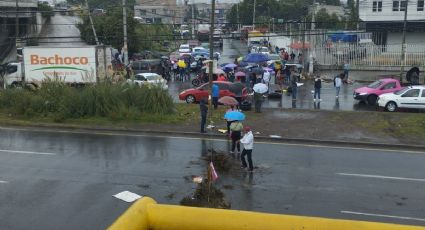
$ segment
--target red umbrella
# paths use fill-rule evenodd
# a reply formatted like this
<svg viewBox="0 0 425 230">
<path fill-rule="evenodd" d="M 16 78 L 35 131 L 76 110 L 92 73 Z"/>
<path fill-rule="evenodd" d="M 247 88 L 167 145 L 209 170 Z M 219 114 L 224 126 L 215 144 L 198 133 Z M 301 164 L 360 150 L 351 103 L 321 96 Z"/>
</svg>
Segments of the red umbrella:
<svg viewBox="0 0 425 230">
<path fill-rule="evenodd" d="M 222 97 L 217 101 L 220 103 L 224 105 L 238 105 L 239 103 L 235 98 L 228 96 L 224 96 Z"/>
<path fill-rule="evenodd" d="M 299 41 L 297 42 L 295 42 L 289 45 L 290 48 L 295 49 L 303 49 L 303 43 Z M 311 48 L 310 44 L 308 42 L 304 42 L 304 48 L 306 49 Z"/>
</svg>

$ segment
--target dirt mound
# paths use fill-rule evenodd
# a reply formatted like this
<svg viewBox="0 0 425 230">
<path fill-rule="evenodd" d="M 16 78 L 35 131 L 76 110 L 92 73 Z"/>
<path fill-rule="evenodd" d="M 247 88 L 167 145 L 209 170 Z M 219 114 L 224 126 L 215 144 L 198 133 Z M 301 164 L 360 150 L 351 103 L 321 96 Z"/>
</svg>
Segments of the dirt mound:
<svg viewBox="0 0 425 230">
<path fill-rule="evenodd" d="M 207 153 L 202 159 L 209 162 L 212 161 L 215 168 L 217 172 L 222 172 L 220 173 L 227 172 L 231 172 L 235 170 L 241 171 L 240 170 L 240 162 L 238 156 L 235 154 L 229 154 L 226 152 L 218 150 L 210 149 Z"/>
<path fill-rule="evenodd" d="M 200 207 L 218 208 L 223 209 L 230 209 L 231 206 L 230 203 L 225 200 L 223 192 L 215 187 L 213 184 L 209 185 L 208 181 L 204 180 L 202 183 L 198 184 L 193 196 L 188 196 L 183 198 L 180 202 L 180 204 L 185 206 Z"/>
</svg>

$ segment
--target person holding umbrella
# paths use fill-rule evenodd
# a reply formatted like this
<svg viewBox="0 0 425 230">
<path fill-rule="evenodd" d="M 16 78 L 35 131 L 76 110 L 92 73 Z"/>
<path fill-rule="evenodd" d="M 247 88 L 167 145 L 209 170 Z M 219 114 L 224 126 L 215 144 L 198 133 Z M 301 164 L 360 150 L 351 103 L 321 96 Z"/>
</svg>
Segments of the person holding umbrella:
<svg viewBox="0 0 425 230">
<path fill-rule="evenodd" d="M 253 86 L 254 95 L 254 100 L 255 112 L 257 113 L 261 113 L 261 108 L 264 97 L 263 95 L 268 91 L 268 87 L 266 84 L 262 83 L 258 83 Z"/>
<path fill-rule="evenodd" d="M 212 87 L 212 102 L 214 106 L 214 109 L 217 109 L 218 105 L 219 92 L 220 90 L 219 91 L 219 86 L 217 84 L 213 84 Z"/>
<path fill-rule="evenodd" d="M 242 112 L 238 111 L 230 111 L 225 114 L 224 118 L 228 121 L 232 121 L 230 128 L 232 143 L 232 145 L 230 153 L 234 153 L 236 146 L 238 150 L 238 152 L 240 152 L 240 145 L 239 141 L 241 137 L 242 129 L 243 131 L 243 126 L 241 122 L 245 119 L 245 115 Z"/>
</svg>

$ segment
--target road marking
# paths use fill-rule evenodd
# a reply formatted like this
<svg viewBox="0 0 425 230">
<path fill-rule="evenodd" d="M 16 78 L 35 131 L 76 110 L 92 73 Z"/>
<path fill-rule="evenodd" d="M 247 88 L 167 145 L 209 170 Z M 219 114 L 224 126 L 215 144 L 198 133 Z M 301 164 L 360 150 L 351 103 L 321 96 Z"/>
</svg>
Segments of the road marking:
<svg viewBox="0 0 425 230">
<path fill-rule="evenodd" d="M 421 182 L 425 182 L 425 179 L 414 178 L 398 177 L 385 176 L 379 175 L 360 174 L 345 173 L 336 173 L 337 175 L 346 176 L 360 177 L 369 178 L 383 179 L 396 180 L 412 181 Z"/>
<path fill-rule="evenodd" d="M 6 181 L 0 180 L 0 184 L 5 184 L 10 182 Z"/>
<path fill-rule="evenodd" d="M 86 134 L 93 135 L 116 136 L 139 137 L 146 137 L 167 138 L 172 139 L 195 140 L 206 140 L 224 142 L 229 141 L 226 139 L 221 139 L 209 137 L 193 137 L 173 136 L 169 136 L 165 134 L 161 135 L 162 134 L 149 135 L 151 134 L 139 134 L 119 133 L 106 131 L 104 132 L 100 131 L 96 131 L 92 132 L 88 131 L 53 130 L 45 129 L 47 130 L 37 129 L 38 130 L 32 129 L 18 128 L 0 127 L 0 129 L 9 130 L 13 130 L 35 132 L 51 132 L 73 134 Z M 391 149 L 369 148 L 356 147 L 336 146 L 319 144 L 285 143 L 279 142 L 275 142 L 257 141 L 256 144 L 282 145 L 289 146 L 298 146 L 320 148 L 343 149 L 349 150 L 353 150 L 374 151 L 387 152 L 406 153 L 425 154 L 425 151 L 403 150 Z M 149 133 L 146 131 L 140 131 L 143 133 Z M 124 131 L 118 131 L 116 132 L 126 132 Z M 187 135 L 192 135 L 191 133 Z"/>
<path fill-rule="evenodd" d="M 367 216 L 381 217 L 397 219 L 407 220 L 424 221 L 425 223 L 425 219 L 409 217 L 398 216 L 386 215 L 381 214 L 363 213 L 359 212 L 345 211 L 341 211 L 341 213 L 346 214 L 360 215 Z"/>
<path fill-rule="evenodd" d="M 11 153 L 16 153 L 27 154 L 44 155 L 56 155 L 55 153 L 39 152 L 27 151 L 11 150 L 0 149 L 0 152 Z"/>
</svg>

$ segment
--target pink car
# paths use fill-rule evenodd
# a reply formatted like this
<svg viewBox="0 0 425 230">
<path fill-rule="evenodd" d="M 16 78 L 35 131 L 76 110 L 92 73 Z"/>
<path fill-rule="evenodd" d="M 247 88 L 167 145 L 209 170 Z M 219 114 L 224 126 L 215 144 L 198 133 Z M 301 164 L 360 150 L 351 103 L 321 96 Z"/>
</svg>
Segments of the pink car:
<svg viewBox="0 0 425 230">
<path fill-rule="evenodd" d="M 354 99 L 366 102 L 371 105 L 375 105 L 377 100 L 378 96 L 385 93 L 391 93 L 400 90 L 402 87 L 400 83 L 397 79 L 389 78 L 384 78 L 386 79 L 381 79 L 374 82 L 367 86 L 355 89 L 353 95 Z"/>
</svg>

